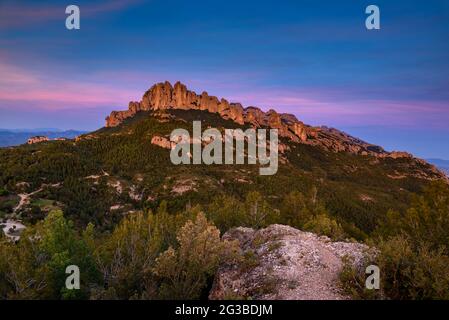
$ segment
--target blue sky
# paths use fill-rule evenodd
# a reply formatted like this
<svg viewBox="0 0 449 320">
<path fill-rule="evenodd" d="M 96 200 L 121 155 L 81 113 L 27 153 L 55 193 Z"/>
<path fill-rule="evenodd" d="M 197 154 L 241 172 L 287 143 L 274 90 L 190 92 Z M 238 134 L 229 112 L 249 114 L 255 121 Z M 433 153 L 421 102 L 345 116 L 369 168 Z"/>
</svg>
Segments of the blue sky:
<svg viewBox="0 0 449 320">
<path fill-rule="evenodd" d="M 449 158 L 449 2 L 444 0 L 414 1 L 197 1 L 146 1 L 142 0 L 82 1 L 0 1 L 0 128 L 26 128 L 49 127 L 91 130 L 102 126 L 106 115 L 113 109 L 125 109 L 129 100 L 139 100 L 144 92 L 155 82 L 180 80 L 193 90 L 219 96 L 247 105 L 255 105 L 267 110 L 272 107 L 279 111 L 293 113 L 307 124 L 333 126 L 391 150 L 405 150 L 425 158 Z M 78 4 L 81 11 L 81 30 L 70 31 L 65 28 L 65 7 L 70 4 Z M 365 7 L 371 4 L 379 5 L 381 12 L 381 30 L 369 31 L 365 29 Z"/>
</svg>

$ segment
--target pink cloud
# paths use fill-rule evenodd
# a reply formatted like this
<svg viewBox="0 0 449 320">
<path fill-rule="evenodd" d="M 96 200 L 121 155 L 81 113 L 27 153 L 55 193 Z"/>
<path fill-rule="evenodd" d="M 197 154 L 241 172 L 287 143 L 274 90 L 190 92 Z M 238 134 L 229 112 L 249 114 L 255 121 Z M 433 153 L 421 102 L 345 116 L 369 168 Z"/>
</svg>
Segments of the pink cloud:
<svg viewBox="0 0 449 320">
<path fill-rule="evenodd" d="M 20 101 L 36 103 L 49 107 L 62 109 L 71 106 L 76 106 L 80 107 L 84 106 L 119 105 L 127 105 L 127 102 L 142 94 L 138 90 L 124 89 L 119 83 L 111 84 L 107 84 L 90 81 L 75 81 L 63 79 L 59 77 L 49 79 L 32 71 L 22 69 L 16 66 L 0 62 L 0 72 L 2 76 L 0 79 L 0 100 L 5 101 Z"/>
<path fill-rule="evenodd" d="M 265 111 L 272 108 L 280 112 L 293 113 L 300 119 L 309 124 L 338 126 L 351 125 L 386 125 L 409 126 L 423 126 L 431 123 L 433 127 L 446 128 L 449 120 L 449 104 L 445 101 L 423 100 L 417 100 L 369 99 L 363 99 L 349 91 L 319 88 L 307 89 L 300 88 L 296 90 L 288 89 L 262 89 L 246 93 L 242 92 L 232 95 L 232 100 L 242 102 L 243 105 L 251 105 L 258 106 Z"/>
<path fill-rule="evenodd" d="M 214 75 L 197 74 L 193 75 L 173 74 L 162 74 L 146 71 L 119 70 L 113 71 L 94 71 L 72 80 L 63 74 L 48 74 L 35 70 L 23 69 L 15 65 L 4 62 L 0 58 L 0 104 L 13 103 L 17 105 L 22 103 L 30 108 L 38 108 L 48 110 L 66 110 L 70 108 L 88 109 L 100 107 L 125 109 L 130 100 L 140 100 L 142 95 L 153 83 L 168 80 L 172 81 L 181 80 L 190 88 L 199 92 L 206 90 L 212 95 L 225 98 L 232 102 L 240 102 L 245 106 L 257 106 L 266 111 L 271 108 L 283 112 L 293 113 L 306 123 L 317 125 L 343 126 L 348 125 L 394 125 L 421 126 L 428 122 L 437 127 L 446 127 L 449 120 L 448 104 L 444 101 L 415 101 L 383 99 L 364 99 L 347 88 L 343 90 L 322 88 L 268 88 L 247 82 L 243 84 L 235 80 L 243 77 L 235 73 Z M 254 74 L 253 79 L 258 77 Z"/>
</svg>

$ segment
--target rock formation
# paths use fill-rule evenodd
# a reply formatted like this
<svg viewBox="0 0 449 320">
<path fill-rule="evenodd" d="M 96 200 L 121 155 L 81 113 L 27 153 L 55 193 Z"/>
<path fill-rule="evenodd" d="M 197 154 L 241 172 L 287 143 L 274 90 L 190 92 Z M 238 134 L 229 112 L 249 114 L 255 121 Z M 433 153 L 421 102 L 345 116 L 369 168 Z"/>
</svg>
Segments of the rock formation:
<svg viewBox="0 0 449 320">
<path fill-rule="evenodd" d="M 151 142 L 153 144 L 166 149 L 170 149 L 172 148 L 172 144 L 170 140 L 164 137 L 155 135 L 157 136 L 155 136 L 152 137 Z"/>
<path fill-rule="evenodd" d="M 178 82 L 173 86 L 168 82 L 154 84 L 143 96 L 141 102 L 130 102 L 127 111 L 114 111 L 106 119 L 106 127 L 112 127 L 117 126 L 126 119 L 131 117 L 140 111 L 152 111 L 172 109 L 193 110 L 202 110 L 214 113 L 218 113 L 222 118 L 231 120 L 241 125 L 248 123 L 256 127 L 269 127 L 279 129 L 280 136 L 287 137 L 295 141 L 307 141 L 307 127 L 294 116 L 289 114 L 279 114 L 275 111 L 271 110 L 266 113 L 255 107 L 244 108 L 240 103 L 231 103 L 224 99 L 219 100 L 217 97 L 209 96 L 206 91 L 199 95 L 192 91 L 189 91 L 185 85 Z"/>
<path fill-rule="evenodd" d="M 313 127 L 306 125 L 291 114 L 279 113 L 272 109 L 267 112 L 253 106 L 245 108 L 239 103 L 232 103 L 214 96 L 209 96 L 207 92 L 203 92 L 199 95 L 192 91 L 188 90 L 184 84 L 177 82 L 173 86 L 167 81 L 163 83 L 157 83 L 147 90 L 140 101 L 130 101 L 127 111 L 113 111 L 106 119 L 106 127 L 114 127 L 120 124 L 126 119 L 132 117 L 140 111 L 151 111 L 156 114 L 172 109 L 191 110 L 201 110 L 219 114 L 224 119 L 231 120 L 241 125 L 248 124 L 255 128 L 264 127 L 278 129 L 279 136 L 290 139 L 295 142 L 318 146 L 334 152 L 348 152 L 363 155 L 369 155 L 377 157 L 391 157 L 396 158 L 413 156 L 399 152 L 388 153 L 381 147 L 362 141 L 336 129 L 324 127 Z"/>
<path fill-rule="evenodd" d="M 343 266 L 342 258 L 348 257 L 350 262 L 359 268 L 364 268 L 365 254 L 375 254 L 375 250 L 370 250 L 366 245 L 352 242 L 333 242 L 329 238 L 298 230 L 288 226 L 280 225 L 272 225 L 264 229 L 256 230 L 240 227 L 228 231 L 222 238 L 229 240 L 238 240 L 245 259 L 223 263 L 216 274 L 209 298 L 213 300 L 236 298 L 244 299 L 317 300 L 338 300 L 350 298 L 340 289 L 339 274 Z"/>
<path fill-rule="evenodd" d="M 47 141 L 49 141 L 49 138 L 45 136 L 36 136 L 32 137 L 27 140 L 27 144 L 33 144 L 42 142 Z"/>
</svg>

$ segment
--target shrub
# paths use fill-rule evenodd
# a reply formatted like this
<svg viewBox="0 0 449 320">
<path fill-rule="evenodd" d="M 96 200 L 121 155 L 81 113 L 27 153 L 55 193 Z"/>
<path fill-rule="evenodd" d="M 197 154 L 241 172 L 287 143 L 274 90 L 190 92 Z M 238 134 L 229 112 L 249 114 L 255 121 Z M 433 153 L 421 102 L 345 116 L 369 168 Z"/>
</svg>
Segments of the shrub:
<svg viewBox="0 0 449 320">
<path fill-rule="evenodd" d="M 447 272 L 447 266 L 449 262 L 449 257 L 445 255 L 442 249 L 438 250 L 429 249 L 429 246 L 423 245 L 415 250 L 409 240 L 404 235 L 399 235 L 385 241 L 383 240 L 377 245 L 379 252 L 374 262 L 367 261 L 362 265 L 367 266 L 371 264 L 375 264 L 379 267 L 381 284 L 380 290 L 369 290 L 365 288 L 365 283 L 366 277 L 364 269 L 356 269 L 353 264 L 347 261 L 344 266 L 340 275 L 340 279 L 346 292 L 352 295 L 353 298 L 360 299 L 394 299 L 398 300 L 411 299 L 449 299 L 449 276 Z"/>
<path fill-rule="evenodd" d="M 358 300 L 363 299 L 372 299 L 381 298 L 380 292 L 376 290 L 368 290 L 365 286 L 366 276 L 364 270 L 355 266 L 352 260 L 348 257 L 345 257 L 342 259 L 343 263 L 343 267 L 339 275 L 340 280 L 342 288 L 346 294 L 350 295 L 354 299 Z M 368 263 L 364 263 L 361 265 L 365 266 L 369 265 Z"/>
<path fill-rule="evenodd" d="M 331 218 L 324 214 L 320 214 L 310 220 L 304 225 L 304 229 L 312 232 L 318 234 L 327 236 L 334 240 L 343 240 L 345 235 L 343 230 L 340 224 L 335 220 Z"/>
<path fill-rule="evenodd" d="M 162 222 L 157 223 L 154 215 L 140 212 L 125 217 L 115 229 L 111 236 L 107 237 L 104 243 L 97 251 L 97 260 L 107 287 L 107 292 L 97 292 L 95 296 L 108 296 L 111 291 L 119 298 L 126 299 L 137 292 L 140 293 L 144 290 L 144 279 L 151 277 L 150 269 L 153 265 L 155 259 L 162 250 L 163 236 L 158 230 L 158 226 L 162 225 Z M 165 220 L 166 217 L 160 217 Z"/>
<path fill-rule="evenodd" d="M 89 284 L 98 280 L 95 266 L 92 255 L 86 242 L 74 231 L 72 223 L 65 219 L 61 211 L 53 211 L 41 222 L 33 227 L 28 227 L 21 235 L 21 239 L 17 244 L 4 241 L 0 243 L 0 295 L 5 298 L 12 299 L 69 299 L 73 298 L 80 299 L 88 297 Z M 81 290 L 75 290 L 69 293 L 65 289 L 66 269 L 67 265 L 77 265 L 81 272 Z"/>
<path fill-rule="evenodd" d="M 0 188 L 0 196 L 5 196 L 9 195 L 9 193 L 6 189 L 2 188 Z"/>
<path fill-rule="evenodd" d="M 267 226 L 273 223 L 279 222 L 279 211 L 272 208 L 269 205 L 262 197 L 262 195 L 258 192 L 249 192 L 246 197 L 244 205 L 245 215 L 245 221 L 244 225 L 248 227 L 259 229 Z"/>
<path fill-rule="evenodd" d="M 230 259 L 237 250 L 237 243 L 220 240 L 220 232 L 216 227 L 209 223 L 203 214 L 199 214 L 194 222 L 190 220 L 177 233 L 178 248 L 171 247 L 160 255 L 156 260 L 156 264 L 153 270 L 155 274 L 161 280 L 160 297 L 170 299 L 198 299 L 206 286 L 208 278 L 214 275 L 218 267 L 220 261 Z"/>
<path fill-rule="evenodd" d="M 297 191 L 293 191 L 287 194 L 283 199 L 281 206 L 282 222 L 286 224 L 299 229 L 303 229 L 305 224 L 312 218 L 317 215 L 322 214 L 328 214 L 324 206 L 317 198 L 317 188 L 312 188 L 310 192 L 306 195 Z"/>
<path fill-rule="evenodd" d="M 234 227 L 240 226 L 244 224 L 245 215 L 244 211 L 244 207 L 242 203 L 237 199 L 233 197 L 227 196 L 220 196 L 222 197 L 215 198 L 208 208 L 208 212 L 207 216 L 217 227 L 223 233 Z"/>
<path fill-rule="evenodd" d="M 418 247 L 425 244 L 433 249 L 437 249 L 444 245 L 446 249 L 446 254 L 449 254 L 449 230 L 446 225 L 449 225 L 449 187 L 445 182 L 437 181 L 429 185 L 424 191 L 423 195 L 414 197 L 411 205 L 404 214 L 391 210 L 388 213 L 385 222 L 377 229 L 377 234 L 384 236 L 394 236 L 400 233 L 406 234 L 413 247 Z"/>
<path fill-rule="evenodd" d="M 449 263 L 449 257 L 443 253 L 443 249 L 431 249 L 427 244 L 422 244 L 418 248 L 414 249 L 411 242 L 403 236 L 396 236 L 387 241 L 381 242 L 379 246 L 381 253 L 379 256 L 379 266 L 384 275 L 381 278 L 385 293 L 392 299 L 449 299 L 449 275 L 447 272 L 447 267 Z"/>
</svg>

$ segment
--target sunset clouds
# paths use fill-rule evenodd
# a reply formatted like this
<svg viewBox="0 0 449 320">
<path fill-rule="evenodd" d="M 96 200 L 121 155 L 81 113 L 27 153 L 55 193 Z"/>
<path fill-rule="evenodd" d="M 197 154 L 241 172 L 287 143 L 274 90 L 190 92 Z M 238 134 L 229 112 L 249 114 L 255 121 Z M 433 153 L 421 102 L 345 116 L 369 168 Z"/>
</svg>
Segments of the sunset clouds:
<svg viewBox="0 0 449 320">
<path fill-rule="evenodd" d="M 103 125 L 104 118 L 112 109 L 125 109 L 129 101 L 138 100 L 153 83 L 168 80 L 172 82 L 180 80 L 197 93 L 206 90 L 210 94 L 243 104 L 292 113 L 307 123 L 348 129 L 365 126 L 396 129 L 418 132 L 424 126 L 437 135 L 446 134 L 449 141 L 449 29 L 449 4 L 445 1 L 434 0 L 430 6 L 418 1 L 378 1 L 382 14 L 382 29 L 371 33 L 364 28 L 365 12 L 359 1 L 330 2 L 325 6 L 315 1 L 286 1 L 281 5 L 275 1 L 253 2 L 232 1 L 220 2 L 200 0 L 194 2 L 178 1 L 113 0 L 109 1 L 76 1 L 81 10 L 81 29 L 75 32 L 65 29 L 65 4 L 52 1 L 1 1 L 0 6 L 0 127 L 42 127 L 42 121 L 55 124 L 45 126 L 81 129 L 95 129 Z M 369 131 L 364 140 L 376 139 L 375 131 Z M 427 150 L 438 149 L 429 142 Z M 401 149 L 401 141 L 396 148 Z"/>
</svg>

